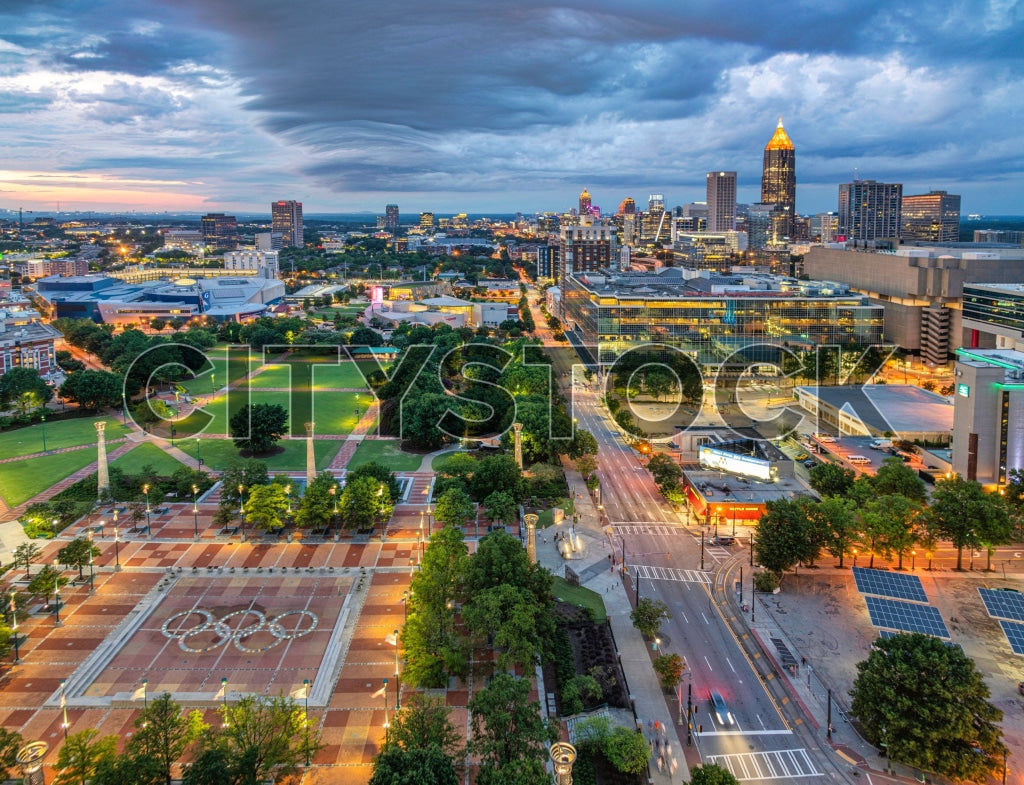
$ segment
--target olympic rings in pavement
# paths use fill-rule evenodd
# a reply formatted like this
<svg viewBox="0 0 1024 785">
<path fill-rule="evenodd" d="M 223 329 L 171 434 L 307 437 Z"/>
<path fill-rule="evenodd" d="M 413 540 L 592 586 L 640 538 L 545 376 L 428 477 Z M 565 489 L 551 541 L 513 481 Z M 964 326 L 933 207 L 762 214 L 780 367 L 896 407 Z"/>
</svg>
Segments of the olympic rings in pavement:
<svg viewBox="0 0 1024 785">
<path fill-rule="evenodd" d="M 215 650 L 230 640 L 238 650 L 245 653 L 258 654 L 273 648 L 285 640 L 293 640 L 304 636 L 317 628 L 319 621 L 318 617 L 311 611 L 299 609 L 284 611 L 270 620 L 262 611 L 253 608 L 231 611 L 218 619 L 209 611 L 199 607 L 172 614 L 161 626 L 161 632 L 167 638 L 178 641 L 179 648 L 188 653 L 203 653 Z M 194 647 L 186 643 L 189 639 L 211 630 L 219 636 L 216 641 L 203 647 Z M 269 644 L 259 647 L 245 645 L 242 640 L 262 631 L 268 632 L 274 639 Z M 172 628 L 176 622 L 183 622 L 193 616 L 199 616 L 200 620 L 188 629 Z M 287 632 L 281 620 L 295 616 L 296 628 L 291 632 Z M 307 627 L 300 628 L 304 617 L 310 621 Z M 232 626 L 232 619 L 239 626 Z"/>
</svg>

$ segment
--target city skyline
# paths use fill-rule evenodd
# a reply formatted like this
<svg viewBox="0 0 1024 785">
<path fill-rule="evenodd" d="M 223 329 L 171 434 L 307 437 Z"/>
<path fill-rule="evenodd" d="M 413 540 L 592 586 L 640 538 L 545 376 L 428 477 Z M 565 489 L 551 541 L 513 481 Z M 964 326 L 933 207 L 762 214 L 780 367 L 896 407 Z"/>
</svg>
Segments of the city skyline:
<svg viewBox="0 0 1024 785">
<path fill-rule="evenodd" d="M 742 4 L 727 14 L 712 4 L 684 9 L 668 2 L 642 2 L 627 9 L 607 2 L 528 3 L 479 9 L 448 0 L 433 4 L 429 15 L 411 4 L 345 9 L 312 0 L 289 5 L 231 0 L 148 2 L 57 0 L 0 12 L 0 103 L 5 115 L 5 161 L 0 167 L 0 208 L 52 211 L 188 211 L 267 212 L 270 201 L 294 198 L 309 213 L 384 211 L 385 204 L 398 203 L 403 213 L 563 211 L 575 206 L 584 185 L 606 214 L 628 196 L 643 204 L 651 193 L 665 193 L 667 206 L 704 200 L 708 171 L 737 171 L 737 200 L 758 202 L 763 149 L 780 116 L 799 156 L 796 202 L 800 215 L 837 210 L 839 185 L 857 178 L 902 183 L 905 195 L 940 189 L 962 195 L 963 213 L 1017 214 L 1024 183 L 1024 150 L 1011 96 L 1019 93 L 1024 69 L 1016 50 L 1024 25 L 1022 9 L 968 1 L 953 9 L 920 1 L 899 7 L 846 3 L 836 8 Z"/>
</svg>

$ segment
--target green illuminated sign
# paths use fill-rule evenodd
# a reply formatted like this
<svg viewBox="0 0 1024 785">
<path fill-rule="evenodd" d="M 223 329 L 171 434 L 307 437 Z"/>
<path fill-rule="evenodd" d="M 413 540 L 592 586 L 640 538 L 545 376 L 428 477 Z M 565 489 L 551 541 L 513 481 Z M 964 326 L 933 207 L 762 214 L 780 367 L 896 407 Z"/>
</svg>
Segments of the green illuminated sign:
<svg viewBox="0 0 1024 785">
<path fill-rule="evenodd" d="M 969 385 L 960 382 L 957 386 L 957 394 L 963 397 L 969 397 L 970 393 L 970 389 Z"/>
</svg>

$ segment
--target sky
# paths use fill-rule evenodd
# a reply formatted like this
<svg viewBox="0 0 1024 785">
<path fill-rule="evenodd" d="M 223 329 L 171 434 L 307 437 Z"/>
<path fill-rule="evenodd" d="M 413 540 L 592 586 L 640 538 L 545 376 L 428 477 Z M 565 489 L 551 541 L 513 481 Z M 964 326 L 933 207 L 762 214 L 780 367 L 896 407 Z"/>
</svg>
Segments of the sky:
<svg viewBox="0 0 1024 785">
<path fill-rule="evenodd" d="M 554 3 L 535 0 L 362 0 L 35 0 L 0 5 L 0 209 L 267 212 L 275 199 L 298 199 L 309 213 L 365 211 L 382 214 L 386 203 L 397 203 L 403 213 L 566 211 L 585 187 L 606 214 L 628 195 L 644 208 L 650 193 L 663 193 L 668 206 L 704 200 L 706 171 L 737 170 L 740 202 L 758 202 L 763 149 L 781 117 L 797 151 L 797 212 L 836 210 L 838 184 L 855 178 L 904 183 L 905 195 L 939 189 L 963 195 L 962 213 L 1024 214 L 1024 6 L 1019 0 L 733 0 L 594 0 Z"/>
</svg>

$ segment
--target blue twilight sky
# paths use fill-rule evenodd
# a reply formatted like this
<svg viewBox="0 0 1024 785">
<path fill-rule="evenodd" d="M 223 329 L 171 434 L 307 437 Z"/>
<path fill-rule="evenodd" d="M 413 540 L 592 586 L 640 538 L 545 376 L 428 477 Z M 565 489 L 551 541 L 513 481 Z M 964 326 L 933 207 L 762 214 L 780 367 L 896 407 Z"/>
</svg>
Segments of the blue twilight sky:
<svg viewBox="0 0 1024 785">
<path fill-rule="evenodd" d="M 632 0 L 542 1 L 412 0 L 38 0 L 0 4 L 0 208 L 95 210 L 137 209 L 267 211 L 273 198 L 298 198 L 308 212 L 382 210 L 395 201 L 406 215 L 422 210 L 475 212 L 563 210 L 573 206 L 584 185 L 606 213 L 628 195 L 644 207 L 650 193 L 663 193 L 669 206 L 703 199 L 706 171 L 737 170 L 741 201 L 758 201 L 762 151 L 781 115 L 797 150 L 797 211 L 805 213 L 836 209 L 838 183 L 860 178 L 905 183 L 904 194 L 943 189 L 963 195 L 963 212 L 1024 214 L 1024 3 L 1013 0 L 775 0 Z"/>
</svg>

